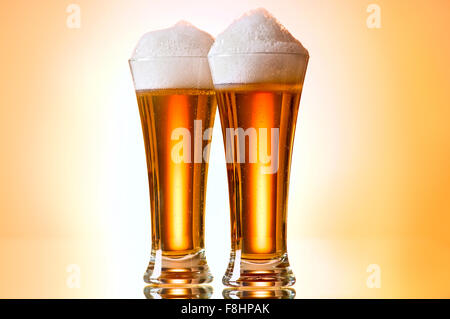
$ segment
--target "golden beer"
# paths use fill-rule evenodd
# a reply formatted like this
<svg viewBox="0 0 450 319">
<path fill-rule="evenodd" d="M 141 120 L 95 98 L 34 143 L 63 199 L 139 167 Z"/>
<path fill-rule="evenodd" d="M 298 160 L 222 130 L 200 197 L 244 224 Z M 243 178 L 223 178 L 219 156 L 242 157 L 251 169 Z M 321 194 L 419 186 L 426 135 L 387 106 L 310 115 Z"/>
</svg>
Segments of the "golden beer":
<svg viewBox="0 0 450 319">
<path fill-rule="evenodd" d="M 233 157 L 227 164 L 227 168 L 230 197 L 230 205 L 232 225 L 232 246 L 234 250 L 241 250 L 241 259 L 270 259 L 282 257 L 286 252 L 286 217 L 291 155 L 301 92 L 301 87 L 292 85 L 271 84 L 221 85 L 216 86 L 222 128 L 225 145 L 231 145 L 227 139 L 227 128 L 241 129 L 245 130 L 254 129 L 257 138 L 252 141 L 250 137 L 244 139 L 234 138 L 232 151 Z M 260 135 L 262 131 L 271 132 L 278 132 L 278 147 L 271 150 L 273 138 L 269 134 Z M 267 163 L 264 158 L 266 151 L 261 152 L 263 148 L 270 150 L 273 163 Z M 241 150 L 245 150 L 245 158 L 240 164 L 236 157 Z M 272 171 L 267 170 L 269 165 L 273 166 Z M 249 158 L 256 152 L 253 161 Z"/>
<path fill-rule="evenodd" d="M 289 266 L 286 243 L 286 228 L 289 181 L 292 150 L 302 87 L 298 85 L 290 85 L 275 83 L 262 83 L 258 84 L 216 85 L 216 90 L 226 155 L 231 219 L 231 238 L 232 254 L 229 267 L 224 277 L 224 284 L 234 286 L 283 286 L 292 284 L 295 279 Z M 239 129 L 243 132 L 253 132 L 253 136 L 249 133 L 243 137 L 230 134 L 230 128 L 235 130 Z M 233 278 L 237 261 L 239 264 L 240 274 L 238 278 Z M 271 161 L 266 161 L 269 153 Z"/>
<path fill-rule="evenodd" d="M 165 283 L 194 283 L 191 277 L 195 277 L 195 273 L 207 269 L 206 261 L 202 262 L 204 245 L 204 213 L 208 167 L 209 145 L 212 131 L 206 131 L 213 126 L 216 108 L 215 91 L 208 89 L 158 89 L 136 91 L 139 108 L 146 153 L 149 183 L 152 220 L 152 255 L 156 255 L 159 250 L 167 265 L 173 267 L 158 279 Z M 192 259 L 190 265 L 180 267 L 176 265 L 178 259 L 182 261 L 185 256 L 192 256 L 198 263 L 193 268 Z M 145 277 L 146 281 L 151 282 L 150 276 L 155 266 L 155 262 L 151 261 Z M 183 136 L 175 134 L 179 130 L 188 134 Z M 181 144 L 185 148 L 176 148 Z M 197 156 L 200 150 L 202 157 Z M 206 279 L 199 282 L 210 281 Z M 182 157 L 177 159 L 181 153 Z"/>
</svg>

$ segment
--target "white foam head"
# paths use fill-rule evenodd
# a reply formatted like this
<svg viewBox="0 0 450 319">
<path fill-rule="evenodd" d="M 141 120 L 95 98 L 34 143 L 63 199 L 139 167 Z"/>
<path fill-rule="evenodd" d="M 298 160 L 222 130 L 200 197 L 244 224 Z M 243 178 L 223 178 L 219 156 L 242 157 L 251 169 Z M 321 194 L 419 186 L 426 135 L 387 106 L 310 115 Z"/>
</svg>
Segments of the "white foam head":
<svg viewBox="0 0 450 319">
<path fill-rule="evenodd" d="M 249 12 L 233 22 L 226 30 L 217 37 L 209 52 L 209 58 L 214 84 L 239 83 L 279 82 L 290 83 L 297 83 L 303 80 L 304 73 L 309 55 L 307 51 L 298 40 L 293 37 L 267 10 L 261 8 Z"/>
<path fill-rule="evenodd" d="M 171 27 L 166 29 L 149 32 L 143 35 L 139 41 L 134 51 L 130 60 L 136 90 L 149 89 L 174 88 L 212 88 L 212 82 L 209 68 L 206 57 L 214 39 L 211 35 L 195 27 L 186 21 L 181 21 Z"/>
</svg>

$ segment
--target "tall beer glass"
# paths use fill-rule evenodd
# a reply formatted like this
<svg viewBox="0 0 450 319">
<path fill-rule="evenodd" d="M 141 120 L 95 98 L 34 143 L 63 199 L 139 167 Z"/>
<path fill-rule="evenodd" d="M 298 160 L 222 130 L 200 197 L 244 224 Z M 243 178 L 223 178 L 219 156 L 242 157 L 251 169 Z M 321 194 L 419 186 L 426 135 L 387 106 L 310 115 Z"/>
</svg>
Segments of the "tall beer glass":
<svg viewBox="0 0 450 319">
<path fill-rule="evenodd" d="M 289 180 L 292 151 L 299 104 L 308 58 L 308 53 L 265 53 L 240 53 L 211 55 L 209 59 L 218 101 L 220 117 L 227 160 L 227 168 L 231 217 L 231 255 L 228 268 L 223 278 L 223 284 L 230 286 L 240 286 L 275 287 L 292 285 L 296 280 L 289 266 L 286 241 L 286 232 Z"/>
<path fill-rule="evenodd" d="M 152 243 L 150 263 L 144 277 L 145 282 L 155 284 L 194 284 L 211 282 L 212 278 L 204 254 L 204 214 L 208 167 L 209 147 L 216 108 L 216 103 L 207 58 L 186 56 L 170 57 L 152 57 L 140 59 L 133 59 L 129 61 L 134 81 L 142 126 L 147 163 L 151 209 L 151 233 Z"/>
</svg>

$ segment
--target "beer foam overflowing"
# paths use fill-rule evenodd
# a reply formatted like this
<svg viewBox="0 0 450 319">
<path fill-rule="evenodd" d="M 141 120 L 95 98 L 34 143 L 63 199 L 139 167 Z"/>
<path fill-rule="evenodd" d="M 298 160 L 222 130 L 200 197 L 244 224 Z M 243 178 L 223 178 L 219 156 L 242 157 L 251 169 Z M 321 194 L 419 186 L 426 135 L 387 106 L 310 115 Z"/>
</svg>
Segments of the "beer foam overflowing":
<svg viewBox="0 0 450 319">
<path fill-rule="evenodd" d="M 303 80 L 304 73 L 309 54 L 302 44 L 289 33 L 267 10 L 261 8 L 249 12 L 233 22 L 226 30 L 217 37 L 209 52 L 209 57 L 214 84 L 272 82 L 295 83 Z"/>
<path fill-rule="evenodd" d="M 212 88 L 212 82 L 209 68 L 207 60 L 202 58 L 207 56 L 209 50 L 214 41 L 212 36 L 189 23 L 185 21 L 181 21 L 169 28 L 150 32 L 143 35 L 139 41 L 134 51 L 130 60 L 136 90 L 149 89 L 180 88 Z"/>
</svg>

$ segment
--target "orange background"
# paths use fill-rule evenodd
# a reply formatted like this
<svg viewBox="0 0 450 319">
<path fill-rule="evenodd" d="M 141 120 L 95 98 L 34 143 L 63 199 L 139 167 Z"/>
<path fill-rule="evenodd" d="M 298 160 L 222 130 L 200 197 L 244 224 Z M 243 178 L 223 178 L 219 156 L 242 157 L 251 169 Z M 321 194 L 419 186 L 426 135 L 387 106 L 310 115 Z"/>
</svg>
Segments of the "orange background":
<svg viewBox="0 0 450 319">
<path fill-rule="evenodd" d="M 0 297 L 62 298 L 67 297 L 144 297 L 142 275 L 148 262 L 150 243 L 150 217 L 145 158 L 138 111 L 127 61 L 139 37 L 149 30 L 167 27 L 181 19 L 187 20 L 215 36 L 246 10 L 263 6 L 273 13 L 309 51 L 311 56 L 302 97 L 293 158 L 289 207 L 288 241 L 290 261 L 297 278 L 296 297 L 450 297 L 450 82 L 448 77 L 450 73 L 450 2 L 446 0 L 349 1 L 318 1 L 282 0 L 250 1 L 174 0 L 132 1 L 80 0 L 81 29 L 69 29 L 66 24 L 68 1 L 54 0 L 44 2 L 20 0 L 0 3 Z M 219 124 L 216 120 L 213 139 L 206 213 L 207 257 L 215 277 L 213 297 L 221 297 L 220 280 L 226 266 L 229 248 L 228 207 L 225 165 Z M 381 6 L 381 29 L 369 29 L 366 24 L 370 2 Z M 369 264 L 378 264 L 381 270 L 381 288 L 367 288 Z M 79 288 L 70 288 L 67 281 L 71 274 L 66 267 L 76 263 L 81 271 Z"/>
</svg>

